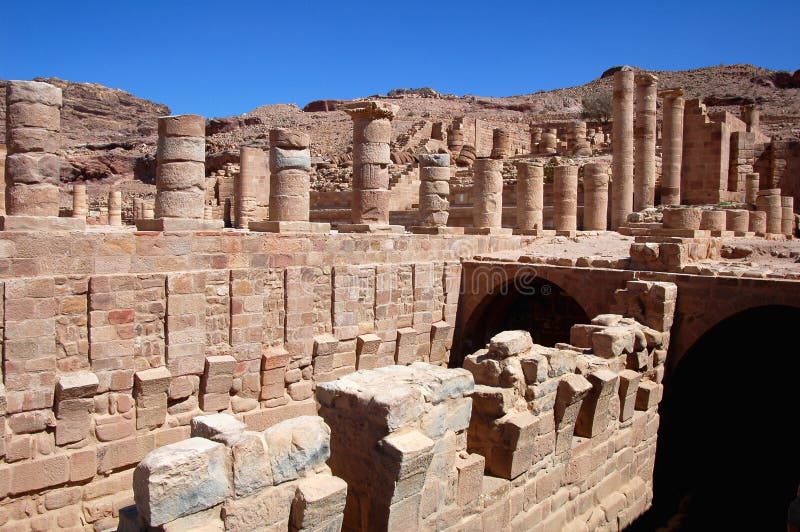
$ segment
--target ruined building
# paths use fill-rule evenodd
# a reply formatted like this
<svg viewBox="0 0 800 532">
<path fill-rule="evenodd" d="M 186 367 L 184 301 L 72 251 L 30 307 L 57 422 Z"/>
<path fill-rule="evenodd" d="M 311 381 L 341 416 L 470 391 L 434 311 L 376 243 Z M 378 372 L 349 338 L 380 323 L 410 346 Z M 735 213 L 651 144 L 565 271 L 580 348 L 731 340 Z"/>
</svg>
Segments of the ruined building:
<svg viewBox="0 0 800 532">
<path fill-rule="evenodd" d="M 431 149 L 400 157 L 391 151 L 392 123 L 400 108 L 379 99 L 341 104 L 353 124 L 352 191 L 326 198 L 337 208 L 321 209 L 308 186 L 313 165 L 308 134 L 288 128 L 269 131 L 269 151 L 245 145 L 230 192 L 228 228 L 218 194 L 207 189 L 204 118 L 192 114 L 159 119 L 155 200 L 126 204 L 118 190 L 108 195 L 99 219 L 88 212 L 86 187 L 64 190 L 58 179 L 61 90 L 42 82 L 13 81 L 7 91 L 7 144 L 4 155 L 5 205 L 0 234 L 0 530 L 456 530 L 577 531 L 720 526 L 720 522 L 769 527 L 800 527 L 798 464 L 790 424 L 798 363 L 786 325 L 800 319 L 796 197 L 783 184 L 798 182 L 786 165 L 774 164 L 780 149 L 759 130 L 757 109 L 743 109 L 743 116 L 710 115 L 698 101 L 683 101 L 680 89 L 659 90 L 656 77 L 623 69 L 615 74 L 613 130 L 577 121 L 564 129 L 534 124 L 525 147 L 507 130 L 457 122 L 434 127 Z M 414 166 L 414 181 L 394 182 L 391 173 L 399 157 Z M 656 108 L 663 98 L 660 142 Z M 73 207 L 59 209 L 64 195 Z"/>
</svg>

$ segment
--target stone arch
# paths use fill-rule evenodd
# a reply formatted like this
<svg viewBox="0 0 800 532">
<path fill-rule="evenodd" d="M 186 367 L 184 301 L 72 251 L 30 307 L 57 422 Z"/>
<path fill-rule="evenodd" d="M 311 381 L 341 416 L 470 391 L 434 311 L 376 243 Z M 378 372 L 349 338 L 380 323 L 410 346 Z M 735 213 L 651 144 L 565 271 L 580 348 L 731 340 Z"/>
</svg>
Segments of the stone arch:
<svg viewBox="0 0 800 532">
<path fill-rule="evenodd" d="M 724 514 L 735 519 L 738 529 L 785 529 L 787 506 L 795 497 L 800 477 L 800 457 L 796 452 L 795 424 L 797 403 L 796 383 L 800 365 L 792 324 L 800 324 L 800 308 L 787 305 L 767 305 L 748 308 L 727 316 L 703 333 L 685 352 L 665 386 L 665 395 L 660 407 L 661 418 L 655 460 L 653 508 L 631 530 L 654 530 L 671 518 L 678 529 L 697 530 L 717 527 Z"/>
<path fill-rule="evenodd" d="M 455 337 L 459 340 L 451 354 L 451 366 L 460 367 L 465 356 L 484 346 L 493 335 L 505 330 L 518 329 L 529 330 L 535 343 L 546 345 L 569 341 L 569 331 L 572 325 L 590 321 L 585 307 L 574 294 L 535 270 L 526 271 L 522 268 L 511 270 L 501 267 L 492 271 L 484 271 L 484 279 L 472 278 L 464 282 L 474 281 L 482 296 L 471 300 L 469 306 L 458 311 L 464 313 Z M 499 272 L 512 272 L 512 275 L 500 275 Z"/>
</svg>

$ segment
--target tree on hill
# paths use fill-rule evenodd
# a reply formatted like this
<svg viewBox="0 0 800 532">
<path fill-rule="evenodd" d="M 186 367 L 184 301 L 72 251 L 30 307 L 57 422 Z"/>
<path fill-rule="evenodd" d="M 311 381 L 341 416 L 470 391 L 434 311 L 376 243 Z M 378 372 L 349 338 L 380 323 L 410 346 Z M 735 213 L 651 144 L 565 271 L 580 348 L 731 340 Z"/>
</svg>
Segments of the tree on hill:
<svg viewBox="0 0 800 532">
<path fill-rule="evenodd" d="M 583 117 L 587 119 L 600 121 L 604 124 L 608 124 L 612 115 L 612 97 L 611 93 L 602 93 L 590 96 L 587 96 L 582 99 L 583 113 Z"/>
</svg>

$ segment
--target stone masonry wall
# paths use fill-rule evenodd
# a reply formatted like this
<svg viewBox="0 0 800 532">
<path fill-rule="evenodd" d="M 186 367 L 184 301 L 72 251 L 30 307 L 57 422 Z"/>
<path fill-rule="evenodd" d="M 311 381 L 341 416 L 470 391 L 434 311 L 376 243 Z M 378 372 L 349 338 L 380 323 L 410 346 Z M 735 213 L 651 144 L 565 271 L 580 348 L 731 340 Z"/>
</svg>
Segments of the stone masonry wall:
<svg viewBox="0 0 800 532">
<path fill-rule="evenodd" d="M 330 381 L 355 370 L 423 360 L 442 365 L 447 363 L 460 286 L 462 256 L 520 246 L 521 238 L 328 235 L 321 237 L 293 237 L 232 232 L 154 233 L 119 230 L 59 234 L 4 232 L 0 238 L 0 325 L 3 354 L 0 393 L 0 525 L 5 530 L 93 527 L 98 530 L 116 527 L 120 509 L 132 503 L 132 470 L 151 450 L 189 438 L 191 418 L 225 411 L 245 423 L 250 430 L 262 431 L 284 420 L 317 413 L 313 393 L 316 383 Z"/>
</svg>

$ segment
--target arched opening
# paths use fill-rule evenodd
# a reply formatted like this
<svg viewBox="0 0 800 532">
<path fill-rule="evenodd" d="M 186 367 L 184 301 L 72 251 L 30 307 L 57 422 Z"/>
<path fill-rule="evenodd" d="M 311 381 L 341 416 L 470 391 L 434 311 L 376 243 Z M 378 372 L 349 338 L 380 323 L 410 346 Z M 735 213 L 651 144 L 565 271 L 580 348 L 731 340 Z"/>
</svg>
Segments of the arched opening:
<svg viewBox="0 0 800 532">
<path fill-rule="evenodd" d="M 551 346 L 559 342 L 568 342 L 572 325 L 589 321 L 586 313 L 573 297 L 557 285 L 543 278 L 532 277 L 504 284 L 486 296 L 460 332 L 458 350 L 451 355 L 451 366 L 460 367 L 465 356 L 485 346 L 493 336 L 502 331 L 516 329 L 529 331 L 535 343 Z"/>
<path fill-rule="evenodd" d="M 669 521 L 669 530 L 709 530 L 721 527 L 742 530 L 786 530 L 786 513 L 789 502 L 794 499 L 800 482 L 800 454 L 797 450 L 798 379 L 800 366 L 794 326 L 800 325 L 800 309 L 786 306 L 765 306 L 744 311 L 724 320 L 705 333 L 686 353 L 665 385 L 665 395 L 660 407 L 660 423 L 655 463 L 653 508 L 634 525 L 633 530 L 653 530 Z"/>
</svg>

